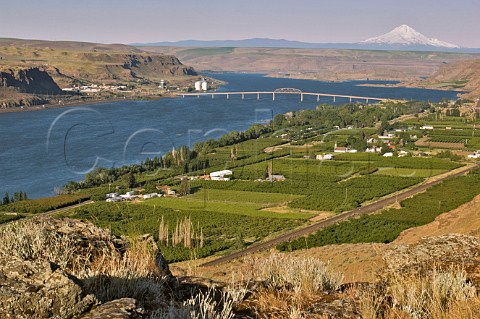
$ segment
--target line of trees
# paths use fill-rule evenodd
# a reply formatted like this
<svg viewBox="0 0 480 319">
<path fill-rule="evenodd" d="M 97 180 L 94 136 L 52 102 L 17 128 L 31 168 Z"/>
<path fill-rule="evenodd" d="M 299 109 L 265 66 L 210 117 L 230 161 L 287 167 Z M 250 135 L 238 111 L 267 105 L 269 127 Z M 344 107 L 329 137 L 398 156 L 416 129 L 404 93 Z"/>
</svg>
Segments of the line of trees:
<svg viewBox="0 0 480 319">
<path fill-rule="evenodd" d="M 254 124 L 245 131 L 232 131 L 222 136 L 217 140 L 212 139 L 202 142 L 196 142 L 192 148 L 184 146 L 165 153 L 165 155 L 152 158 L 147 158 L 142 163 L 116 168 L 98 168 L 87 174 L 84 181 L 78 182 L 69 181 L 63 190 L 68 193 L 80 189 L 93 187 L 115 182 L 121 178 L 125 179 L 125 187 L 132 188 L 136 186 L 133 175 L 148 171 L 155 171 L 159 169 L 174 169 L 175 174 L 183 174 L 208 168 L 212 165 L 207 156 L 216 148 L 228 146 L 265 136 L 277 130 L 298 126 L 308 125 L 324 129 L 331 129 L 336 126 L 345 127 L 352 125 L 356 127 L 371 127 L 378 123 L 381 123 L 379 130 L 383 131 L 388 125 L 388 121 L 405 114 L 417 113 L 430 107 L 429 103 L 421 102 L 395 103 L 389 102 L 381 106 L 372 106 L 357 104 L 348 104 L 341 106 L 320 105 L 314 110 L 302 110 L 288 113 L 288 116 L 280 113 L 274 118 L 272 123 L 262 124 Z M 348 141 L 352 145 L 363 149 L 366 143 L 364 136 L 359 139 Z M 232 160 L 237 158 L 236 152 L 232 152 Z"/>
<path fill-rule="evenodd" d="M 26 192 L 15 192 L 13 196 L 10 197 L 9 193 L 7 192 L 5 192 L 5 194 L 2 200 L 1 202 L 0 200 L 0 205 L 5 205 L 16 202 L 26 200 L 28 199 Z"/>
</svg>

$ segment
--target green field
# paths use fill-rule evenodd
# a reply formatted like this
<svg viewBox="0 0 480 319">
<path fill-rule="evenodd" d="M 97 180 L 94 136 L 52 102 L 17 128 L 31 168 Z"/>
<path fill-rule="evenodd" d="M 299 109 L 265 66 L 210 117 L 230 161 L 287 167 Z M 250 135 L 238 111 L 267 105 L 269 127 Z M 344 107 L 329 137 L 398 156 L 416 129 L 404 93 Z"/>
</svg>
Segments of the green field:
<svg viewBox="0 0 480 319">
<path fill-rule="evenodd" d="M 269 206 L 273 204 L 281 204 L 303 196 L 290 194 L 268 193 L 264 193 L 241 191 L 224 190 L 214 189 L 202 189 L 197 192 L 184 198 L 186 200 L 206 201 L 240 203 L 256 203 Z"/>
<path fill-rule="evenodd" d="M 412 177 L 429 177 L 444 173 L 449 171 L 444 169 L 432 169 L 404 168 L 384 167 L 380 167 L 374 174 L 383 175 L 397 176 Z"/>
<path fill-rule="evenodd" d="M 373 167 L 366 161 L 333 161 L 325 162 L 313 160 L 283 158 L 273 160 L 273 165 L 270 161 L 257 163 L 234 169 L 234 180 L 228 182 L 210 181 L 191 181 L 194 189 L 209 189 L 249 192 L 289 194 L 305 196 L 296 198 L 291 197 L 288 206 L 297 209 L 324 211 L 342 211 L 356 208 L 362 203 L 388 194 L 416 184 L 422 180 L 419 176 L 410 176 L 365 174 L 359 174 Z M 263 178 L 269 164 L 274 174 L 283 174 L 287 180 L 273 183 L 257 180 Z M 389 167 L 393 167 L 397 162 L 401 166 L 416 166 L 423 168 L 431 162 L 425 162 L 415 165 L 410 161 L 397 158 L 388 162 Z M 436 166 L 458 167 L 443 160 L 436 160 Z M 425 175 L 430 176 L 425 172 L 421 172 Z"/>
<path fill-rule="evenodd" d="M 323 229 L 307 237 L 278 245 L 277 248 L 282 251 L 287 251 L 333 244 L 351 243 L 374 242 L 387 243 L 393 241 L 402 231 L 412 227 L 420 226 L 432 222 L 438 215 L 449 211 L 471 200 L 480 193 L 480 169 L 476 169 L 466 176 L 455 177 L 445 181 L 413 197 L 402 201 L 400 209 L 391 208 L 379 214 L 369 215 L 343 222 Z"/>
<path fill-rule="evenodd" d="M 86 205 L 75 210 L 74 214 L 68 217 L 90 220 L 97 225 L 111 229 L 114 234 L 134 236 L 148 233 L 153 234 L 155 240 L 159 240 L 159 226 L 162 219 L 168 227 L 169 238 L 173 238 L 175 232 L 177 232 L 179 222 L 188 217 L 191 221 L 191 228 L 192 248 L 186 248 L 181 245 L 167 245 L 163 243 L 158 243 L 166 259 L 170 261 L 177 261 L 190 259 L 194 256 L 199 258 L 208 256 L 220 251 L 231 249 L 237 249 L 241 247 L 261 240 L 276 233 L 300 226 L 304 221 L 297 219 L 257 217 L 228 212 L 229 210 L 220 212 L 209 210 L 211 207 L 200 209 L 180 209 L 176 205 L 189 204 L 184 201 L 162 198 L 158 200 L 176 201 L 174 209 L 156 205 L 156 200 L 147 201 L 148 204 L 122 203 L 117 204 L 102 202 Z M 201 233 L 203 237 L 203 247 L 200 246 L 199 239 Z"/>
<path fill-rule="evenodd" d="M 184 210 L 201 212 L 204 211 L 259 217 L 283 219 L 297 219 L 306 220 L 316 215 L 309 213 L 277 213 L 261 210 L 264 208 L 279 205 L 290 200 L 303 197 L 303 196 L 284 194 L 273 194 L 225 190 L 209 189 L 197 192 L 197 194 L 180 198 L 157 198 L 145 201 L 145 205 L 165 208 L 169 208 L 182 211 Z M 278 201 L 267 201 L 261 202 L 263 195 L 267 198 L 276 198 Z M 224 195 L 232 199 L 236 197 L 236 199 L 225 201 L 221 199 Z M 249 199 L 253 200 L 251 203 Z"/>
<path fill-rule="evenodd" d="M 83 194 L 67 194 L 51 197 L 41 198 L 37 199 L 25 200 L 19 201 L 5 205 L 0 206 L 0 211 L 2 210 L 6 212 L 29 213 L 35 214 L 39 213 L 43 213 L 52 210 L 61 208 L 79 203 L 89 199 L 91 195 Z"/>
</svg>

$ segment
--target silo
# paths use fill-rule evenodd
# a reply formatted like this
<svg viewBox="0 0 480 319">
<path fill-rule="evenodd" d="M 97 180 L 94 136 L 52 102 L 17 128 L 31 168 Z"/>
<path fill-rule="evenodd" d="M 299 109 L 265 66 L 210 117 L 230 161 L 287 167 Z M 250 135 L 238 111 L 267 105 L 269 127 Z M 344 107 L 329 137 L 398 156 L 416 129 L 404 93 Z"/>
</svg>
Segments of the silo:
<svg viewBox="0 0 480 319">
<path fill-rule="evenodd" d="M 208 85 L 207 81 L 203 79 L 201 82 L 201 88 L 203 91 L 207 91 L 208 89 Z"/>
<path fill-rule="evenodd" d="M 201 91 L 202 87 L 202 81 L 196 81 L 195 84 L 195 90 L 197 91 Z"/>
</svg>

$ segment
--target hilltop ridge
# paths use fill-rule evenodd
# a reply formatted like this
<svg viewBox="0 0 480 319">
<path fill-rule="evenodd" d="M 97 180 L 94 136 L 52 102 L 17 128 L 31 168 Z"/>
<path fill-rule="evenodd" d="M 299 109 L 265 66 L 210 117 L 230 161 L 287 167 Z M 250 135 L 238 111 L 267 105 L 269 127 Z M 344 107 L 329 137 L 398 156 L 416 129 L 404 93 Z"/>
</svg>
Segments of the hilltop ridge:
<svg viewBox="0 0 480 319">
<path fill-rule="evenodd" d="M 171 85 L 183 86 L 192 81 L 197 74 L 193 68 L 182 64 L 176 56 L 147 52 L 131 46 L 120 44 L 101 44 L 81 42 L 10 39 L 0 39 L 0 82 L 2 86 L 0 93 L 1 105 L 5 108 L 10 106 L 31 105 L 35 95 L 62 96 L 61 101 L 57 98 L 56 104 L 61 103 L 70 95 L 69 99 L 77 100 L 80 95 L 65 92 L 61 89 L 85 86 L 120 86 L 125 87 L 122 97 L 134 91 L 140 96 L 153 93 L 160 94 L 159 85 L 162 80 L 166 81 Z M 92 89 L 86 98 L 99 97 L 98 89 Z M 110 92 L 101 98 L 108 98 L 115 96 L 116 92 Z"/>
</svg>

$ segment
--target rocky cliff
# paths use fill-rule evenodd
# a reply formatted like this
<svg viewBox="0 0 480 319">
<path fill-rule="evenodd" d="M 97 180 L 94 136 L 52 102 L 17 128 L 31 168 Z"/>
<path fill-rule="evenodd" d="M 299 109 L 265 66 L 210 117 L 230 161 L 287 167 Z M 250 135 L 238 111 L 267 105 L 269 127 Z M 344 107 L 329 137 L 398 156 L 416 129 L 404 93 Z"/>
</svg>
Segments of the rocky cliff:
<svg viewBox="0 0 480 319">
<path fill-rule="evenodd" d="M 65 42 L 10 39 L 0 39 L 0 88 L 8 88 L 15 89 L 18 94 L 41 94 L 58 95 L 62 93 L 61 88 L 76 86 L 107 85 L 105 87 L 87 92 L 86 99 L 100 99 L 149 96 L 159 96 L 165 92 L 158 87 L 162 79 L 173 87 L 188 87 L 193 84 L 194 78 L 197 74 L 194 69 L 181 63 L 179 59 L 174 56 L 143 51 L 137 48 L 125 45 L 113 45 L 77 42 Z M 77 94 L 65 94 L 61 98 L 53 99 L 50 104 L 67 104 L 84 100 Z M 24 97 L 14 100 L 0 96 L 0 101 L 4 108 L 15 106 L 27 106 L 33 103 L 25 103 Z M 119 86 L 129 86 L 119 92 L 106 87 Z"/>
<path fill-rule="evenodd" d="M 478 318 L 480 314 L 480 300 L 478 296 L 480 243 L 478 237 L 453 234 L 423 239 L 414 244 L 394 246 L 384 257 L 385 266 L 378 274 L 378 279 L 373 283 L 358 282 L 342 284 L 342 275 L 314 257 L 301 257 L 290 254 L 266 254 L 256 257 L 247 257 L 237 263 L 240 273 L 232 274 L 232 283 L 226 284 L 210 282 L 210 288 L 199 288 L 199 278 L 173 278 L 151 235 L 128 239 L 114 236 L 108 231 L 97 227 L 90 223 L 71 219 L 58 220 L 48 217 L 37 217 L 30 220 L 3 225 L 0 229 L 0 318 L 73 318 L 94 319 L 163 318 L 359 318 Z"/>
<path fill-rule="evenodd" d="M 443 66 L 429 78 L 425 82 L 433 86 L 437 86 L 462 90 L 468 92 L 462 97 L 477 99 L 475 98 L 480 98 L 480 59 L 475 59 L 473 60 L 460 61 L 449 64 Z"/>
<path fill-rule="evenodd" d="M 45 69 L 37 67 L 28 67 L 26 68 L 11 68 L 0 70 L 0 87 L 10 87 L 17 88 L 22 93 L 47 94 L 60 94 L 63 92 L 50 75 Z"/>
<path fill-rule="evenodd" d="M 95 53 L 91 52 L 82 54 L 81 59 L 97 65 L 97 71 L 90 74 L 83 74 L 83 77 L 95 79 L 112 79 L 132 81 L 140 78 L 155 81 L 166 77 L 193 76 L 197 75 L 193 68 L 183 65 L 176 56 L 164 55 L 120 54 L 108 53 Z"/>
</svg>

